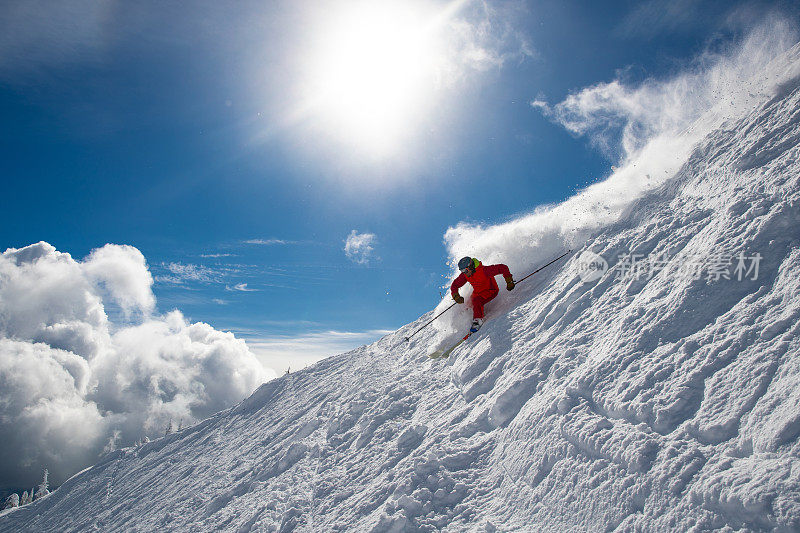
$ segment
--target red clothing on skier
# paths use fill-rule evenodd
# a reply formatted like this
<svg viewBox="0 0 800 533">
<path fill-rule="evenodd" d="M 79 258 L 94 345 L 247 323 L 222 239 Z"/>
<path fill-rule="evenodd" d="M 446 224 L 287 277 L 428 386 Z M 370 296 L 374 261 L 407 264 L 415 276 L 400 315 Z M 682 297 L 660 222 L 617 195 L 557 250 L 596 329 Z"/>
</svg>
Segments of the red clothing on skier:
<svg viewBox="0 0 800 533">
<path fill-rule="evenodd" d="M 483 306 L 497 296 L 499 289 L 494 277 L 502 274 L 507 282 L 507 290 L 512 290 L 514 286 L 513 278 L 508 267 L 504 264 L 488 265 L 484 266 L 476 259 L 472 258 L 468 267 L 462 269 L 462 273 L 451 283 L 451 294 L 456 302 L 463 303 L 463 298 L 458 294 L 458 289 L 469 282 L 473 289 L 471 300 L 473 311 L 473 318 L 483 318 L 484 314 Z"/>
</svg>

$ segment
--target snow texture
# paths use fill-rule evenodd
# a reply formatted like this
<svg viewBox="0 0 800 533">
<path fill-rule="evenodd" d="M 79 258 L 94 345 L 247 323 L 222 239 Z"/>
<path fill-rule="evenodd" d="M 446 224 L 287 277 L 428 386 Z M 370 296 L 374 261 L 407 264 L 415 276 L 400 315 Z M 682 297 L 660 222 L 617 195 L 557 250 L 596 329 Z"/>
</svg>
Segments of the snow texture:
<svg viewBox="0 0 800 533">
<path fill-rule="evenodd" d="M 80 531 L 502 531 L 800 531 L 800 233 L 800 77 L 790 77 L 772 97 L 745 115 L 708 133 L 667 180 L 633 200 L 617 220 L 589 232 L 581 249 L 490 303 L 488 319 L 482 330 L 445 360 L 429 361 L 426 355 L 468 322 L 464 309 L 449 314 L 441 329 L 427 328 L 408 342 L 404 338 L 432 317 L 431 313 L 374 343 L 266 383 L 245 401 L 198 424 L 139 447 L 117 450 L 46 497 L 0 517 L 0 531 L 41 530 Z M 634 280 L 621 276 L 622 254 L 669 255 L 669 266 L 678 268 L 694 257 L 741 251 L 763 256 L 758 277 L 679 276 L 667 268 Z M 577 273 L 577 255 L 587 249 L 609 260 L 609 270 L 597 280 L 586 284 Z M 545 245 L 537 256 L 541 265 L 557 253 Z M 798 48 L 788 58 L 797 66 Z"/>
</svg>

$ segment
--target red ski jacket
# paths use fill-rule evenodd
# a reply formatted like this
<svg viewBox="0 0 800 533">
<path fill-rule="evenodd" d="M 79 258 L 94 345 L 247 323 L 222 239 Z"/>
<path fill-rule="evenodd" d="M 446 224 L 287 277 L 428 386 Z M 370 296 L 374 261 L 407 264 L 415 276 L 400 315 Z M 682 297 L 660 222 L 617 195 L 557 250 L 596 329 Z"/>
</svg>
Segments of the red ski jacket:
<svg viewBox="0 0 800 533">
<path fill-rule="evenodd" d="M 475 272 L 468 278 L 463 272 L 455 279 L 451 285 L 451 292 L 454 296 L 458 294 L 458 289 L 468 282 L 473 286 L 473 294 L 484 296 L 488 296 L 492 293 L 499 290 L 498 285 L 494 277 L 501 274 L 506 278 L 511 278 L 511 274 L 509 268 L 504 264 L 489 265 L 485 266 L 479 262 Z"/>
</svg>

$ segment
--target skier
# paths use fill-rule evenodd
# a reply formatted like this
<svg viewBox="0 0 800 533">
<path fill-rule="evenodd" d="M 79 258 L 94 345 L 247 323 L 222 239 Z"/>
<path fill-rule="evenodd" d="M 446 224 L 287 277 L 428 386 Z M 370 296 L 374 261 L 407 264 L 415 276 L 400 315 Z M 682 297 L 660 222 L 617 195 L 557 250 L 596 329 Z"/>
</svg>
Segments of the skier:
<svg viewBox="0 0 800 533">
<path fill-rule="evenodd" d="M 467 281 L 473 286 L 473 293 L 471 297 L 471 302 L 473 310 L 473 320 L 470 330 L 473 333 L 478 331 L 484 322 L 484 305 L 496 297 L 499 291 L 498 284 L 493 277 L 502 274 L 505 279 L 508 292 L 514 288 L 515 283 L 508 267 L 504 264 L 489 265 L 485 266 L 476 258 L 464 257 L 457 263 L 461 274 L 451 283 L 451 293 L 454 300 L 460 304 L 465 301 L 458 291 Z"/>
</svg>

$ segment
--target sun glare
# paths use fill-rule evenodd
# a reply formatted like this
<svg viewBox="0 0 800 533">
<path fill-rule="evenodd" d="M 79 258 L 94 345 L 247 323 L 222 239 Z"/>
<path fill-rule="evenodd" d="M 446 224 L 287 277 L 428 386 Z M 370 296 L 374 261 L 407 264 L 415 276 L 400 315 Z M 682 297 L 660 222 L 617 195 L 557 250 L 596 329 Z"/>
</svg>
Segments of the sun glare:
<svg viewBox="0 0 800 533">
<path fill-rule="evenodd" d="M 430 109 L 436 90 L 436 63 L 441 52 L 437 45 L 432 13 L 406 3 L 369 2 L 357 4 L 325 23 L 326 28 L 319 36 L 310 66 L 307 100 L 313 113 L 322 119 L 330 133 L 338 139 L 354 143 L 374 154 L 396 150 L 407 138 L 413 127 Z"/>
</svg>

